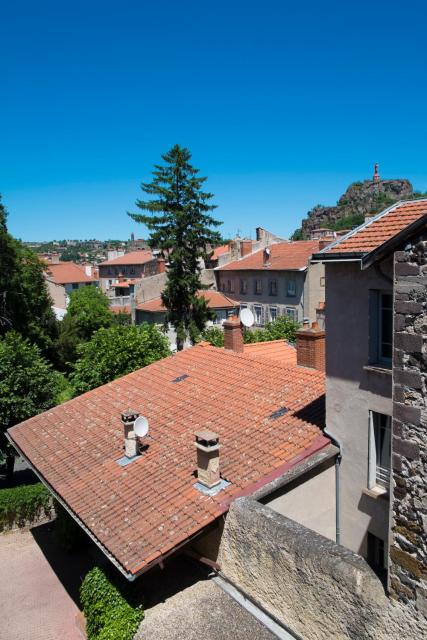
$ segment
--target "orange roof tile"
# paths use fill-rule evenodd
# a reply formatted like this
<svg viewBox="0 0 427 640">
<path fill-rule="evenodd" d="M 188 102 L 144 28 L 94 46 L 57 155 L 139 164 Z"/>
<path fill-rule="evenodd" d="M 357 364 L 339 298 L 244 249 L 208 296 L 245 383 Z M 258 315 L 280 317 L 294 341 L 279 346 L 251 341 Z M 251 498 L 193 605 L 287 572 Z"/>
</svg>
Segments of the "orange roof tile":
<svg viewBox="0 0 427 640">
<path fill-rule="evenodd" d="M 131 310 L 130 305 L 121 305 L 123 306 L 115 305 L 111 305 L 109 308 L 113 313 L 118 314 L 122 313 L 126 314 L 130 314 Z"/>
<path fill-rule="evenodd" d="M 98 266 L 121 265 L 134 265 L 144 264 L 154 259 L 152 252 L 148 250 L 138 250 L 140 251 L 135 251 L 124 254 L 124 255 L 111 260 L 104 261 Z"/>
<path fill-rule="evenodd" d="M 71 262 L 62 262 L 64 263 L 49 264 L 46 270 L 47 275 L 55 282 L 58 284 L 69 284 L 73 283 L 96 282 L 96 279 L 92 276 L 87 276 L 83 267 Z"/>
<path fill-rule="evenodd" d="M 199 345 L 159 361 L 67 402 L 11 428 L 9 432 L 12 439 L 45 481 L 69 507 L 128 575 L 134 575 L 146 569 L 223 514 L 233 499 L 254 485 L 267 482 L 273 472 L 278 474 L 331 443 L 321 430 L 324 425 L 324 373 L 302 367 L 286 367 L 272 361 L 266 362 L 209 346 Z M 212 498 L 195 489 L 196 454 L 194 448 L 194 431 L 202 428 L 213 430 L 220 435 L 221 448 L 220 461 L 222 477 L 232 483 Z M 126 467 L 119 466 L 117 460 L 123 456 L 123 430 L 119 414 L 129 407 L 148 417 L 150 432 L 145 441 L 148 447 L 143 454 Z"/>
<path fill-rule="evenodd" d="M 211 259 L 212 261 L 217 260 L 220 256 L 225 254 L 229 252 L 230 251 L 230 247 L 227 243 L 227 245 L 220 246 L 215 248 L 212 255 Z"/>
<path fill-rule="evenodd" d="M 296 366 L 297 362 L 296 349 L 294 347 L 284 340 L 275 340 L 271 341 L 244 344 L 244 354 L 251 358 L 273 360 L 284 365 Z"/>
<path fill-rule="evenodd" d="M 204 290 L 197 293 L 206 300 L 209 308 L 233 308 L 238 307 L 240 303 L 232 300 L 220 292 L 211 290 Z M 136 308 L 143 311 L 155 313 L 160 313 L 165 312 L 165 308 L 160 297 L 155 299 L 142 303 L 138 304 Z"/>
<path fill-rule="evenodd" d="M 320 255 L 330 254 L 355 253 L 366 254 L 378 248 L 406 227 L 420 218 L 427 215 L 427 199 L 419 199 L 421 200 L 406 201 L 398 203 L 387 209 L 369 220 L 359 227 L 353 230 L 328 247 L 323 250 Z"/>
<path fill-rule="evenodd" d="M 311 255 L 319 250 L 319 240 L 311 240 L 309 241 L 304 241 L 284 242 L 270 245 L 270 256 L 268 265 L 264 265 L 263 260 L 263 254 L 264 250 L 260 250 L 250 255 L 221 267 L 217 268 L 220 271 L 233 270 L 298 270 L 306 268 Z"/>
</svg>

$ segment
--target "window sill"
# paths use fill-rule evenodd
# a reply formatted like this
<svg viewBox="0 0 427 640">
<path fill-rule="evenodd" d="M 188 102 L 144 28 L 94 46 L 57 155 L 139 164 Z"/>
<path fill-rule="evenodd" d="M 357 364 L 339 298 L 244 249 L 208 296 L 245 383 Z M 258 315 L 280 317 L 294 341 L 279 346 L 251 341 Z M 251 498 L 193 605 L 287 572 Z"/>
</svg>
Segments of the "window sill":
<svg viewBox="0 0 427 640">
<path fill-rule="evenodd" d="M 377 373 L 387 375 L 392 375 L 392 369 L 391 367 L 389 368 L 384 365 L 379 363 L 374 363 L 376 364 L 369 364 L 362 366 L 365 371 Z"/>
<path fill-rule="evenodd" d="M 376 486 L 372 488 L 363 488 L 362 491 L 363 494 L 374 499 L 380 499 L 378 498 L 389 500 L 389 494 L 388 490 L 384 488 L 379 486 Z"/>
</svg>

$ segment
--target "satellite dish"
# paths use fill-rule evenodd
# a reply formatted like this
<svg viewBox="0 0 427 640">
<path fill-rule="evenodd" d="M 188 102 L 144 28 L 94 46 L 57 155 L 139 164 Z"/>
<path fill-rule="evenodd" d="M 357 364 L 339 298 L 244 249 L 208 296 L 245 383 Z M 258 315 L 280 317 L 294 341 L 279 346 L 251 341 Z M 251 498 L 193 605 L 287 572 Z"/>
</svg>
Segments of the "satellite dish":
<svg viewBox="0 0 427 640">
<path fill-rule="evenodd" d="M 269 256 L 270 256 L 271 252 L 270 248 L 268 247 L 266 247 L 265 250 L 266 255 Z"/>
<path fill-rule="evenodd" d="M 133 430 L 138 437 L 141 438 L 145 437 L 148 433 L 149 427 L 148 420 L 143 416 L 139 416 L 135 421 Z"/>
<path fill-rule="evenodd" d="M 253 326 L 254 322 L 254 316 L 252 312 L 247 308 L 242 308 L 240 312 L 240 320 L 244 326 L 249 327 Z"/>
</svg>

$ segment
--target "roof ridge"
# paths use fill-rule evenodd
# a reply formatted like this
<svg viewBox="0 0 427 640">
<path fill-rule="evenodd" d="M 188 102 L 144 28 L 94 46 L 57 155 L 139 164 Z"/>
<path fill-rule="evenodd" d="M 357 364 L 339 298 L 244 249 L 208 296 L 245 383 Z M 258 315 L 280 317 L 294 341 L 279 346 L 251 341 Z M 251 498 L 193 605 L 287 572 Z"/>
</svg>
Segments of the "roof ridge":
<svg viewBox="0 0 427 640">
<path fill-rule="evenodd" d="M 401 206 L 404 205 L 421 202 L 427 202 L 427 198 L 418 198 L 420 199 L 399 200 L 370 218 L 357 227 L 351 230 L 346 234 L 325 247 L 317 253 L 319 254 L 328 253 L 332 249 L 340 244 L 360 231 L 370 226 L 370 225 Z"/>
</svg>

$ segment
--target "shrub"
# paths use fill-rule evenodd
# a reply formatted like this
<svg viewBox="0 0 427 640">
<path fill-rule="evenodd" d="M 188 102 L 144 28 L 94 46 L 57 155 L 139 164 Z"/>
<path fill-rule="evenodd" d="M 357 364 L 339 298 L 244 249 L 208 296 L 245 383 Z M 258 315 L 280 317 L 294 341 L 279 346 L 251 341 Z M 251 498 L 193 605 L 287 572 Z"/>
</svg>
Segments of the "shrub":
<svg viewBox="0 0 427 640">
<path fill-rule="evenodd" d="M 224 334 L 223 330 L 219 327 L 216 326 L 212 326 L 207 328 L 202 332 L 201 337 L 204 340 L 208 341 L 212 346 L 219 347 L 224 347 Z"/>
<path fill-rule="evenodd" d="M 141 608 L 131 606 L 116 587 L 110 582 L 104 573 L 98 566 L 89 571 L 84 579 L 80 589 L 80 597 L 86 621 L 87 640 L 132 640 L 144 615 Z"/>
<path fill-rule="evenodd" d="M 12 527 L 15 523 L 19 526 L 25 526 L 26 522 L 31 522 L 44 515 L 49 516 L 52 508 L 51 495 L 41 482 L 33 485 L 24 485 L 0 490 L 0 530 Z"/>
<path fill-rule="evenodd" d="M 245 344 L 259 342 L 283 339 L 294 343 L 296 332 L 300 325 L 288 316 L 279 316 L 276 320 L 267 324 L 264 329 L 245 329 L 243 336 Z M 202 334 L 202 338 L 214 346 L 219 347 L 224 347 L 224 337 L 223 330 L 218 327 L 208 327 Z"/>
</svg>

